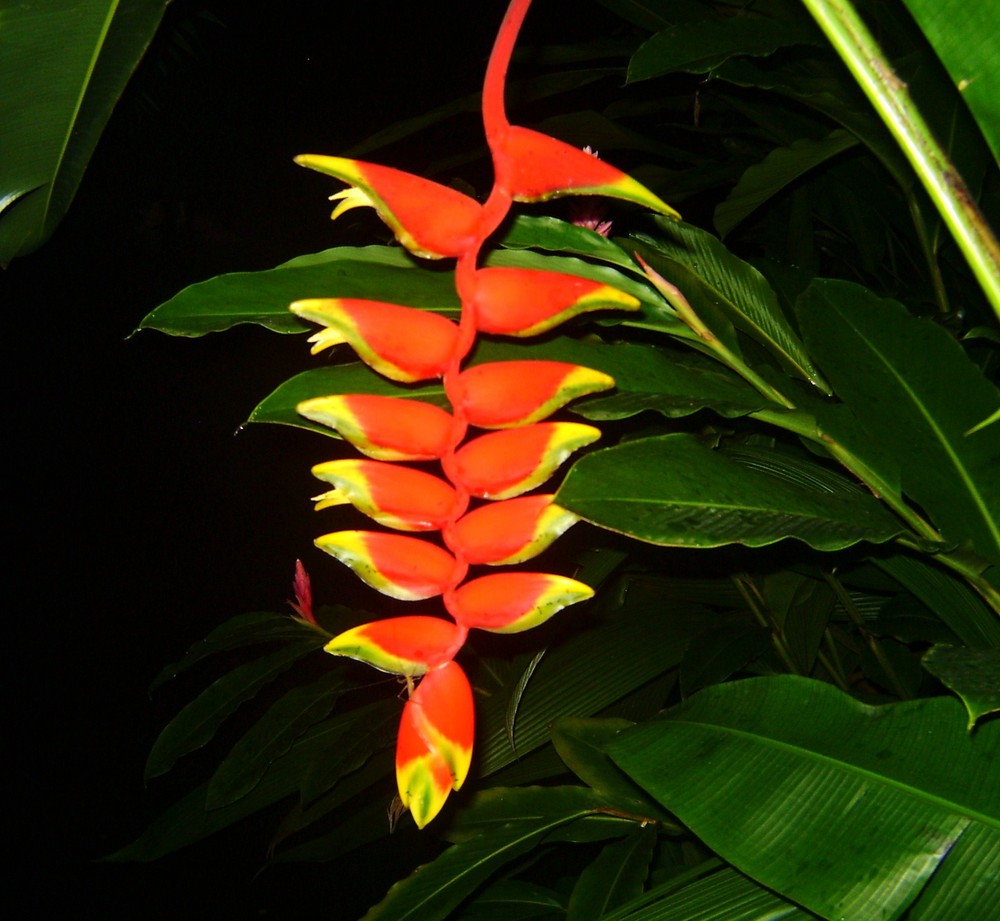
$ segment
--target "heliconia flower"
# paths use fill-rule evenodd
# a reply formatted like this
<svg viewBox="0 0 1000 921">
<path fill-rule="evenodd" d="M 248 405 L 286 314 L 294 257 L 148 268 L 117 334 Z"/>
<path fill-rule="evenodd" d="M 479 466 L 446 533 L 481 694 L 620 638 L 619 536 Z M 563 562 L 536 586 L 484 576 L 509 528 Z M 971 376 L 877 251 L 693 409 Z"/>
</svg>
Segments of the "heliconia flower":
<svg viewBox="0 0 1000 921">
<path fill-rule="evenodd" d="M 456 490 L 445 481 L 429 473 L 380 461 L 357 459 L 341 459 L 313 466 L 312 472 L 317 478 L 333 484 L 337 489 L 317 497 L 316 510 L 348 502 L 381 524 L 401 530 L 418 531 L 439 529 L 456 514 Z"/>
<path fill-rule="evenodd" d="M 409 809 L 418 828 L 423 828 L 440 812 L 451 790 L 459 790 L 468 775 L 474 738 L 474 705 L 471 687 L 461 667 L 452 660 L 427 673 L 405 705 L 397 738 L 396 759 L 397 786 L 403 806 Z"/>
<path fill-rule="evenodd" d="M 568 195 L 601 195 L 630 201 L 672 218 L 679 219 L 678 213 L 636 180 L 590 153 L 533 130 L 517 126 L 509 126 L 496 139 L 492 146 L 498 183 L 509 192 L 514 200 L 526 202 L 542 201 Z"/>
<path fill-rule="evenodd" d="M 363 454 L 376 460 L 393 461 L 421 461 L 438 459 L 448 450 L 455 421 L 449 413 L 437 406 L 412 399 L 365 394 L 350 394 L 315 398 L 301 402 L 295 408 L 305 418 L 334 429 Z"/>
<path fill-rule="evenodd" d="M 631 295 L 603 283 L 569 274 L 529 269 L 503 267 L 482 269 L 476 274 L 476 289 L 474 299 L 477 327 L 482 332 L 523 337 L 540 334 L 581 313 L 602 309 L 637 310 L 641 302 Z"/>
<path fill-rule="evenodd" d="M 382 671 L 409 677 L 419 676 L 450 661 L 462 646 L 467 636 L 467 628 L 436 617 L 416 615 L 371 622 L 348 630 L 331 639 L 323 648 L 327 653 L 363 661 Z"/>
<path fill-rule="evenodd" d="M 578 516 L 554 503 L 552 495 L 534 495 L 499 501 L 476 509 L 460 518 L 446 535 L 449 545 L 466 563 L 473 564 L 501 565 L 522 562 L 540 554 L 558 537 L 579 520 Z"/>
<path fill-rule="evenodd" d="M 332 220 L 354 207 L 372 207 L 393 232 L 400 243 L 416 256 L 427 258 L 457 257 L 469 249 L 475 241 L 482 208 L 474 199 L 454 189 L 393 168 L 342 158 L 317 155 L 301 155 L 294 159 L 298 164 L 338 178 L 352 187 L 334 195 L 331 200 L 340 201 L 332 214 Z"/>
<path fill-rule="evenodd" d="M 590 598 L 594 593 L 590 587 L 576 580 L 559 575 L 529 572 L 507 572 L 487 575 L 467 582 L 445 596 L 446 607 L 456 622 L 468 628 L 475 628 L 498 633 L 513 633 L 527 630 L 544 622 L 565 607 Z"/>
<path fill-rule="evenodd" d="M 501 500 L 515 497 L 540 485 L 576 450 L 597 440 L 601 434 L 600 429 L 576 422 L 541 423 L 489 433 L 466 442 L 456 453 L 452 467 L 455 480 L 472 496 Z"/>
<path fill-rule="evenodd" d="M 458 408 L 472 425 L 483 428 L 506 428 L 538 422 L 577 398 L 614 387 L 614 379 L 603 372 L 577 365 L 554 361 L 516 360 L 475 365 L 461 374 L 463 404 Z"/>
<path fill-rule="evenodd" d="M 324 329 L 310 337 L 313 355 L 336 344 L 349 343 L 365 363 L 388 378 L 406 383 L 441 377 L 454 353 L 459 329 L 453 322 L 438 314 L 405 306 L 361 299 L 305 299 L 292 303 L 289 309 L 301 318 L 324 325 Z"/>
<path fill-rule="evenodd" d="M 348 566 L 367 584 L 386 595 L 403 600 L 420 600 L 439 595 L 453 583 L 457 564 L 452 555 L 439 546 L 417 538 L 381 532 L 357 531 L 342 531 L 324 535 L 316 539 L 315 545 Z"/>
</svg>

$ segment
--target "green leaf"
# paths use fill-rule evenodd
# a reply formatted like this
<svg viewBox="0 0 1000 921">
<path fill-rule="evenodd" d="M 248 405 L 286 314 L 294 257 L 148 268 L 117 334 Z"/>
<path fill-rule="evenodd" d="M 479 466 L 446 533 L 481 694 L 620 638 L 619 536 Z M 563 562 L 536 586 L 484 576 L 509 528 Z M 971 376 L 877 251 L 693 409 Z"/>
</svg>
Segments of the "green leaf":
<svg viewBox="0 0 1000 921">
<path fill-rule="evenodd" d="M 604 921 L 775 921 L 815 919 L 815 915 L 806 912 L 729 867 L 718 867 L 707 873 L 699 866 L 695 870 L 653 886 L 647 892 L 605 916 Z"/>
<path fill-rule="evenodd" d="M 649 409 L 670 418 L 684 417 L 707 408 L 728 419 L 767 409 L 780 412 L 784 409 L 763 397 L 740 377 L 716 361 L 696 352 L 685 352 L 616 343 L 611 351 L 605 351 L 609 374 L 615 377 L 616 387 L 608 396 L 598 395 L 573 403 L 570 410 L 591 420 L 612 420 L 626 418 Z M 618 370 L 611 370 L 612 363 Z"/>
<path fill-rule="evenodd" d="M 0 158 L 0 267 L 6 267 L 13 258 L 33 251 L 48 239 L 68 209 L 99 138 L 127 82 L 156 31 L 168 0 L 133 0 L 128 4 L 112 0 L 48 0 L 44 3 L 4 3 L 0 15 L 4 51 L 0 59 L 0 125 L 4 125 Z"/>
<path fill-rule="evenodd" d="M 617 385 L 608 397 L 600 396 L 575 402 L 569 409 L 590 420 L 622 419 L 649 409 L 669 417 L 682 417 L 707 407 L 727 418 L 765 409 L 781 410 L 761 396 L 737 376 L 713 360 L 699 355 L 628 343 L 599 343 L 561 337 L 542 341 L 480 341 L 475 348 L 470 364 L 509 360 L 543 360 L 565 361 L 602 371 L 614 377 Z M 254 408 L 247 423 L 277 423 L 301 428 L 339 439 L 340 435 L 332 429 L 307 420 L 295 412 L 298 403 L 311 398 L 343 393 L 367 393 L 418 399 L 449 409 L 441 383 L 406 388 L 379 375 L 359 361 L 308 370 L 284 382 Z"/>
<path fill-rule="evenodd" d="M 392 745 L 395 739 L 402 710 L 400 702 L 391 695 L 385 699 L 338 714 L 315 726 L 301 743 L 303 768 L 299 780 L 299 787 L 302 801 L 306 806 L 337 787 L 342 778 L 361 767 L 376 753 Z M 319 814 L 330 807 L 327 802 L 316 806 Z"/>
<path fill-rule="evenodd" d="M 270 270 L 224 274 L 187 287 L 149 313 L 137 329 L 155 329 L 171 335 L 196 337 L 229 329 L 240 324 L 256 324 L 280 333 L 302 333 L 312 328 L 288 311 L 289 304 L 298 299 L 330 297 L 359 297 L 406 305 L 448 314 L 458 313 L 458 303 L 452 272 L 428 267 L 417 261 L 399 247 L 369 246 L 365 247 L 339 247 L 295 258 Z"/>
<path fill-rule="evenodd" d="M 712 620 L 713 614 L 705 609 L 680 603 L 671 606 L 670 619 L 654 632 L 649 631 L 649 617 L 659 617 L 664 602 L 657 591 L 646 596 L 638 589 L 632 592 L 616 615 L 586 630 L 577 629 L 564 641 L 549 648 L 524 692 L 518 721 L 517 756 L 522 757 L 549 741 L 553 721 L 561 717 L 594 715 L 677 664 L 690 637 Z M 486 777 L 516 760 L 506 733 L 506 714 L 511 688 L 503 686 L 491 691 L 477 706 L 477 740 L 480 776 Z M 608 669 L 607 662 L 616 662 L 615 669 Z M 560 616 L 573 618 L 572 610 Z"/>
<path fill-rule="evenodd" d="M 616 808 L 638 815 L 660 817 L 658 812 L 649 812 L 656 808 L 638 787 L 613 764 L 604 749 L 617 734 L 633 725 L 632 721 L 616 718 L 580 718 L 564 717 L 555 722 L 552 729 L 552 742 L 561 759 L 574 774 Z"/>
<path fill-rule="evenodd" d="M 361 362 L 349 362 L 305 371 L 282 383 L 256 406 L 247 419 L 247 423 L 270 423 L 287 425 L 312 431 L 337 439 L 341 437 L 336 430 L 304 418 L 295 409 L 299 403 L 311 398 L 340 394 L 371 394 L 419 399 L 445 408 L 449 407 L 441 384 L 416 387 L 405 387 L 378 374 Z"/>
<path fill-rule="evenodd" d="M 456 842 L 434 861 L 419 868 L 409 877 L 394 885 L 384 900 L 366 914 L 364 921 L 412 921 L 438 921 L 446 918 L 474 890 L 507 863 L 537 847 L 550 832 L 571 821 L 598 811 L 602 801 L 590 790 L 574 787 L 494 789 L 477 794 L 468 808 L 461 812 L 449 835 Z"/>
<path fill-rule="evenodd" d="M 655 826 L 635 826 L 627 837 L 604 847 L 600 854 L 580 875 L 570 897 L 566 916 L 568 921 L 598 921 L 609 911 L 642 893 L 649 870 L 649 866 L 657 836 Z"/>
<path fill-rule="evenodd" d="M 514 217 L 500 241 L 501 245 L 509 249 L 538 249 L 562 253 L 571 253 L 578 256 L 595 259 L 626 270 L 641 276 L 641 270 L 636 262 L 622 246 L 590 229 L 549 216 L 531 216 L 522 214 Z"/>
<path fill-rule="evenodd" d="M 872 562 L 891 576 L 938 616 L 943 623 L 954 632 L 962 642 L 973 647 L 1000 648 L 1000 620 L 981 598 L 953 573 L 940 567 L 930 559 L 922 559 L 900 553 L 885 557 L 873 557 Z"/>
<path fill-rule="evenodd" d="M 458 917 L 458 921 L 516 921 L 544 918 L 564 919 L 566 915 L 565 907 L 557 894 L 548 888 L 518 879 L 501 879 L 479 893 Z"/>
<path fill-rule="evenodd" d="M 315 639 L 317 646 L 323 645 L 329 637 L 325 632 L 295 617 L 271 612 L 251 612 L 232 618 L 213 630 L 209 635 L 193 644 L 179 661 L 163 668 L 151 684 L 151 690 L 155 690 L 165 682 L 174 678 L 200 661 L 217 653 L 259 643 Z"/>
<path fill-rule="evenodd" d="M 965 733 L 960 703 L 950 698 L 925 699 L 876 707 L 864 705 L 829 685 L 794 675 L 727 683 L 707 689 L 658 719 L 624 732 L 608 747 L 611 757 L 720 856 L 767 887 L 825 917 L 844 917 L 859 921 L 896 917 L 914 900 L 938 868 L 956 859 L 965 873 L 977 873 L 980 862 L 995 860 L 1000 849 L 1000 788 L 994 782 L 1000 724 L 984 724 L 973 738 Z M 994 903 L 992 895 L 965 917 L 988 916 Z"/>
<path fill-rule="evenodd" d="M 546 651 L 544 647 L 530 659 L 516 682 L 511 693 L 505 717 L 505 726 L 511 750 L 516 752 L 517 749 L 514 730 L 518 708 L 528 684 L 534 672 Z"/>
<path fill-rule="evenodd" d="M 245 795 L 258 783 L 272 762 L 286 753 L 294 743 L 306 730 L 329 714 L 347 682 L 342 669 L 336 669 L 314 683 L 291 690 L 274 703 L 263 716 L 235 745 L 213 775 L 207 791 L 206 808 L 212 809 L 227 805 Z"/>
<path fill-rule="evenodd" d="M 203 746 L 212 739 L 220 725 L 245 701 L 251 698 L 264 686 L 292 666 L 297 660 L 321 647 L 324 641 L 319 640 L 293 642 L 276 651 L 240 666 L 218 679 L 168 723 L 154 744 L 146 763 L 145 776 L 147 780 L 166 773 L 180 757 Z"/>
<path fill-rule="evenodd" d="M 1000 160 L 1000 69 L 992 43 L 983 40 L 983 36 L 992 34 L 1000 17 L 1000 4 L 993 0 L 972 4 L 963 3 L 959 0 L 902 0 L 943 63 L 966 104 L 972 112 L 996 160 Z"/>
<path fill-rule="evenodd" d="M 1000 564 L 1000 478 L 997 474 L 997 459 L 1000 455 L 1000 429 L 991 427 L 966 437 L 966 431 L 997 408 L 1000 395 L 944 329 L 930 321 L 913 318 L 900 303 L 878 298 L 866 289 L 848 282 L 816 279 L 798 300 L 797 307 L 806 342 L 830 379 L 838 396 L 847 404 L 872 439 L 891 452 L 900 471 L 903 491 L 931 515 L 946 540 L 959 545 L 970 539 L 976 552 Z"/>
<path fill-rule="evenodd" d="M 760 163 L 749 166 L 728 196 L 717 205 L 714 214 L 714 225 L 722 238 L 759 207 L 791 183 L 816 167 L 858 144 L 857 138 L 848 132 L 838 129 L 825 138 L 802 138 L 785 147 L 774 148 Z"/>
<path fill-rule="evenodd" d="M 730 621 L 723 625 L 703 632 L 693 638 L 686 651 L 680 667 L 679 680 L 682 695 L 686 697 L 703 688 L 723 681 L 764 653 L 771 645 L 770 630 L 741 617 L 738 621 Z"/>
<path fill-rule="evenodd" d="M 758 548 L 792 536 L 820 550 L 842 549 L 860 541 L 885 542 L 903 531 L 896 520 L 872 497 L 832 471 L 811 462 L 776 453 L 768 459 L 761 452 L 712 450 L 688 434 L 671 435 L 631 441 L 586 455 L 573 466 L 556 495 L 556 502 L 592 523 L 658 545 L 684 547 L 714 547 L 736 543 Z"/>
<path fill-rule="evenodd" d="M 820 44 L 823 39 L 815 27 L 806 22 L 793 22 L 742 15 L 728 16 L 678 24 L 651 37 L 633 55 L 628 67 L 628 82 L 632 83 L 678 71 L 702 73 L 712 70 L 731 56 L 768 56 L 783 47 L 804 44 Z"/>
<path fill-rule="evenodd" d="M 979 718 L 987 714 L 1000 711 L 1000 649 L 971 649 L 942 644 L 933 646 L 922 658 L 923 667 L 959 696 L 968 711 L 968 729 L 972 729 Z"/>
<path fill-rule="evenodd" d="M 762 274 L 749 264 L 737 258 L 714 236 L 693 226 L 681 222 L 656 220 L 658 235 L 636 235 L 637 240 L 664 258 L 693 273 L 706 296 L 723 310 L 733 323 L 768 349 L 790 370 L 822 391 L 829 392 L 826 383 L 780 307 L 776 294 Z M 669 273 L 661 272 L 668 281 L 675 283 L 690 301 L 692 294 L 681 280 L 672 278 Z M 708 317 L 702 319 L 716 332 Z M 698 311 L 698 305 L 692 300 L 692 306 Z"/>
</svg>

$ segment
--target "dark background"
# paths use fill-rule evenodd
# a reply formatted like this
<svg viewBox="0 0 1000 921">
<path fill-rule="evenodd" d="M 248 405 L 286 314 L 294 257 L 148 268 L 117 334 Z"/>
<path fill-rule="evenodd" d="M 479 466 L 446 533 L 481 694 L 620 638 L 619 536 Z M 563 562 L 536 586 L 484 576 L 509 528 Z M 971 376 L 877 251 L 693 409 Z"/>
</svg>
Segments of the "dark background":
<svg viewBox="0 0 1000 921">
<path fill-rule="evenodd" d="M 169 799 L 160 787 L 143 788 L 142 768 L 151 743 L 187 693 L 148 695 L 153 676 L 214 626 L 243 611 L 284 609 L 296 557 L 304 558 L 323 601 L 338 601 L 349 575 L 311 546 L 318 527 L 309 499 L 316 489 L 308 468 L 325 457 L 325 439 L 292 429 L 256 425 L 235 434 L 257 401 L 311 361 L 304 340 L 247 328 L 194 340 L 131 332 L 147 312 L 188 284 L 225 272 L 260 269 L 340 243 L 379 242 L 380 227 L 360 212 L 329 223 L 331 181 L 293 165 L 292 156 L 306 152 L 337 154 L 384 126 L 477 90 L 505 1 L 435 0 L 420 5 L 381 0 L 256 4 L 175 0 L 97 149 L 72 208 L 50 242 L 0 275 L 10 340 L 7 406 L 12 414 L 11 547 L 7 706 L 12 902 L 15 918 L 160 918 L 203 909 L 226 917 L 357 917 L 400 873 L 397 867 L 313 866 L 260 870 L 267 837 L 242 828 L 149 866 L 100 863 L 98 858 L 129 843 Z M 590 36 L 618 22 L 596 4 L 575 0 L 536 0 L 521 42 L 557 43 Z M 449 139 L 464 150 L 479 143 L 473 119 L 371 157 L 413 170 L 445 152 Z"/>
</svg>

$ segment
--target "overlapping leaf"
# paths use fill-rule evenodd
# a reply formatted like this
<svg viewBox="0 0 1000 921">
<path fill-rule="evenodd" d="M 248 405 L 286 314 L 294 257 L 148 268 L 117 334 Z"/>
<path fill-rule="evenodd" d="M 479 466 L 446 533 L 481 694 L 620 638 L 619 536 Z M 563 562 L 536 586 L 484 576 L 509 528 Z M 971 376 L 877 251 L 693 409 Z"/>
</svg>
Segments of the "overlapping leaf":
<svg viewBox="0 0 1000 921">
<path fill-rule="evenodd" d="M 625 731 L 607 748 L 615 762 L 725 859 L 763 884 L 826 917 L 848 917 L 862 921 L 898 916 L 919 895 L 935 871 L 955 860 L 958 871 L 976 876 L 1000 858 L 1000 789 L 992 782 L 1000 739 L 998 724 L 984 725 L 976 738 L 966 734 L 962 706 L 952 698 L 925 699 L 875 707 L 863 705 L 829 685 L 792 676 L 734 682 L 707 689 L 658 719 Z M 965 905 L 965 917 L 992 912 L 992 898 L 981 889 L 979 902 Z"/>
<path fill-rule="evenodd" d="M 970 540 L 977 553 L 1000 564 L 1000 477 L 997 466 L 1000 455 L 1000 427 L 991 426 L 970 435 L 966 432 L 1000 406 L 1000 393 L 964 355 L 960 346 L 938 324 L 912 317 L 901 304 L 877 298 L 865 288 L 846 282 L 816 279 L 799 299 L 797 308 L 806 340 L 837 392 L 873 440 L 890 452 L 901 473 L 902 490 L 930 514 L 946 539 L 958 545 Z"/>
<path fill-rule="evenodd" d="M 674 434 L 629 442 L 593 453 L 578 461 L 557 493 L 557 501 L 588 521 L 651 543 L 681 547 L 712 547 L 735 543 L 761 547 L 792 536 L 818 549 L 839 549 L 861 541 L 885 542 L 903 531 L 899 523 L 871 496 L 822 466 L 776 454 L 766 462 L 759 455 L 746 465 L 723 452 L 707 448 L 691 435 Z"/>
</svg>

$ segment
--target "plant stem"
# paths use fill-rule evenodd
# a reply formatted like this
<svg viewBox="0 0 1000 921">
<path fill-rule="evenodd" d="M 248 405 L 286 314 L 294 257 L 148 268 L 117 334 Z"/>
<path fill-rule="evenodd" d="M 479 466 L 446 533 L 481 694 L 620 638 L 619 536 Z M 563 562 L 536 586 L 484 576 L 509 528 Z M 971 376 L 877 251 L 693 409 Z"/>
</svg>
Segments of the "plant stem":
<svg viewBox="0 0 1000 921">
<path fill-rule="evenodd" d="M 878 45 L 849 0 L 802 0 L 866 95 L 910 162 L 963 253 L 998 318 L 1000 318 L 1000 245 L 962 178 L 932 134 L 904 84 L 896 75 Z"/>
<path fill-rule="evenodd" d="M 822 576 L 835 593 L 851 619 L 864 637 L 872 653 L 883 670 L 897 696 L 904 700 L 912 697 L 903 684 L 881 646 L 876 637 L 869 632 L 862 616 L 850 596 L 836 577 L 830 572 L 823 570 Z"/>
</svg>

